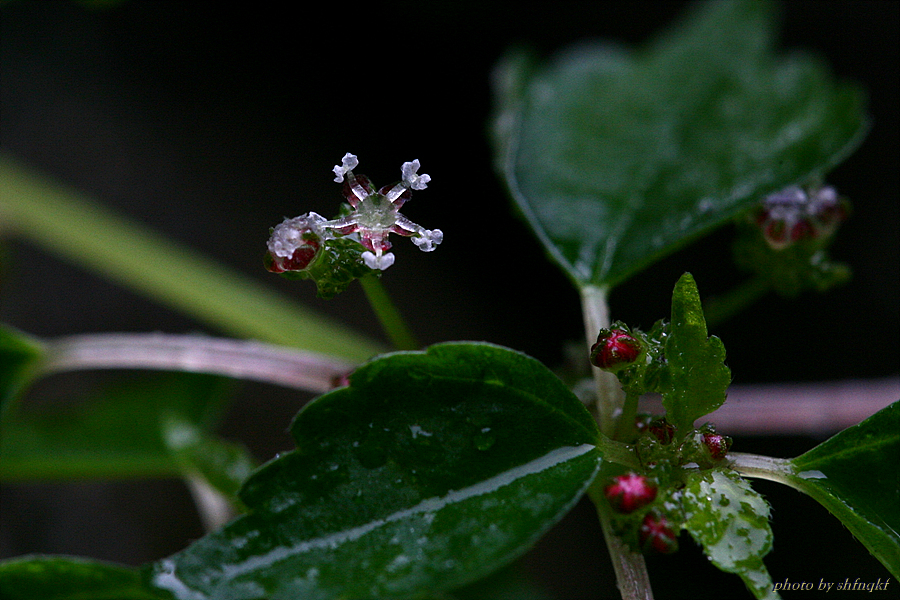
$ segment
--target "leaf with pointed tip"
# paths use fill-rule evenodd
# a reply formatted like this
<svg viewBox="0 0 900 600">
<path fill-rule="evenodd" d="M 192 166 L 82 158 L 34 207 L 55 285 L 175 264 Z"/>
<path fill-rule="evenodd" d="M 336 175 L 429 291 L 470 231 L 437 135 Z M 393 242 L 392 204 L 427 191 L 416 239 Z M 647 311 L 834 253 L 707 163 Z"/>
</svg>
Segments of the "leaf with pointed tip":
<svg viewBox="0 0 900 600">
<path fill-rule="evenodd" d="M 839 519 L 896 578 L 900 578 L 900 400 L 858 424 L 846 429 L 802 455 L 790 461 L 795 472 L 790 478 L 790 485 L 814 498 Z"/>
<path fill-rule="evenodd" d="M 676 427 L 677 435 L 683 437 L 693 428 L 695 420 L 714 411 L 724 403 L 727 389 L 731 381 L 731 372 L 724 363 L 725 349 L 720 339 L 714 336 L 709 336 L 697 286 L 691 274 L 686 272 L 677 282 L 673 293 L 671 321 L 665 344 L 665 354 L 668 374 L 667 389 L 662 392 L 667 419 Z"/>
<path fill-rule="evenodd" d="M 864 94 L 854 85 L 833 80 L 824 63 L 799 53 L 779 57 L 773 50 L 773 5 L 761 0 L 732 0 L 701 3 L 677 26 L 647 47 L 633 51 L 608 44 L 585 44 L 564 52 L 545 68 L 536 68 L 517 54 L 497 70 L 496 162 L 515 202 L 547 250 L 577 285 L 614 286 L 674 249 L 741 214 L 769 193 L 822 176 L 858 147 L 867 129 Z"/>
<path fill-rule="evenodd" d="M 244 484 L 240 496 L 250 512 L 153 567 L 151 581 L 181 599 L 255 599 L 402 598 L 454 589 L 483 577 L 521 554 L 571 507 L 589 485 L 600 464 L 597 426 L 581 403 L 556 376 L 538 362 L 518 352 L 484 343 L 450 343 L 431 347 L 427 351 L 390 354 L 363 365 L 350 378 L 351 384 L 316 399 L 299 413 L 291 429 L 298 448 L 264 465 Z"/>
</svg>

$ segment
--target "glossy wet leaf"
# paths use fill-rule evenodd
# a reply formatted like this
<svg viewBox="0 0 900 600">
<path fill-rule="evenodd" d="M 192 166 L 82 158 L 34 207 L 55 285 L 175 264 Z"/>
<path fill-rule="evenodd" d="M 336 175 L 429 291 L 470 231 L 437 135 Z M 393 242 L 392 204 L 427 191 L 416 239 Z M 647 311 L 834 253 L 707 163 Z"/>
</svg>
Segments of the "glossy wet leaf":
<svg viewBox="0 0 900 600">
<path fill-rule="evenodd" d="M 266 464 L 245 483 L 239 495 L 251 512 L 155 566 L 152 581 L 181 599 L 229 598 L 250 599 L 404 598 L 453 589 L 481 578 L 521 554 L 577 501 L 599 467 L 596 424 L 577 398 L 544 366 L 523 354 L 488 344 L 456 343 L 433 346 L 425 352 L 396 353 L 369 362 L 351 375 L 351 385 L 322 396 L 300 411 L 291 429 L 298 448 Z"/>
<path fill-rule="evenodd" d="M 648 46 L 633 51 L 610 43 L 583 44 L 562 53 L 545 67 L 536 68 L 517 55 L 499 69 L 497 90 L 499 110 L 494 124 L 498 166 L 518 207 L 552 256 L 578 285 L 613 286 L 675 248 L 744 212 L 764 196 L 783 187 L 823 175 L 855 149 L 866 130 L 863 93 L 853 85 L 835 81 L 821 62 L 797 52 L 781 56 L 773 51 L 773 13 L 771 3 L 757 0 L 720 1 L 697 4 L 684 21 Z M 602 19 L 602 8 L 595 6 L 596 16 Z"/>
<path fill-rule="evenodd" d="M 668 368 L 667 389 L 663 390 L 663 401 L 667 418 L 676 428 L 676 435 L 683 436 L 693 428 L 695 420 L 714 411 L 725 402 L 727 388 L 731 381 L 731 372 L 724 363 L 726 349 L 719 338 L 708 335 L 703 309 L 696 283 L 690 274 L 686 273 L 677 282 L 673 293 L 671 319 L 665 344 L 665 355 Z"/>
<path fill-rule="evenodd" d="M 778 594 L 773 591 L 773 582 L 761 559 L 772 549 L 773 536 L 769 523 L 769 504 L 751 488 L 749 482 L 735 474 L 714 470 L 694 473 L 688 478 L 684 489 L 683 504 L 686 516 L 684 527 L 703 548 L 710 561 L 721 570 L 739 575 L 757 598 L 777 598 Z"/>
<path fill-rule="evenodd" d="M 790 484 L 813 497 L 838 518 L 896 578 L 900 578 L 900 402 L 896 402 L 859 424 L 842 431 L 818 446 L 791 461 L 796 473 Z"/>
<path fill-rule="evenodd" d="M 162 597 L 144 587 L 139 569 L 122 565 L 73 557 L 29 555 L 0 562 L 0 598 L 7 600 L 158 600 Z"/>
<path fill-rule="evenodd" d="M 180 464 L 162 438 L 162 418 L 175 412 L 198 426 L 209 428 L 215 422 L 221 409 L 225 392 L 230 388 L 231 383 L 215 376 L 173 373 L 150 376 L 137 376 L 86 399 L 73 398 L 69 404 L 58 403 L 36 409 L 26 404 L 4 415 L 0 440 L 0 480 L 9 481 L 166 476 L 179 475 Z"/>
<path fill-rule="evenodd" d="M 0 415 L 8 401 L 25 388 L 30 379 L 30 373 L 38 363 L 43 354 L 42 345 L 35 339 L 6 325 L 0 324 Z"/>
</svg>

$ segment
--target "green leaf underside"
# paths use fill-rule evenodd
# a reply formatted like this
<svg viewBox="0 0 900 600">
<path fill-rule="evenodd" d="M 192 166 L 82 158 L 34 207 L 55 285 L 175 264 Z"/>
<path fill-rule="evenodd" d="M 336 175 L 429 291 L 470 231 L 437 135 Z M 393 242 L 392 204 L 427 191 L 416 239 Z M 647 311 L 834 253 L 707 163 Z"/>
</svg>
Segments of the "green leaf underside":
<svg viewBox="0 0 900 600">
<path fill-rule="evenodd" d="M 900 402 L 895 402 L 859 424 L 842 431 L 813 449 L 791 461 L 796 474 L 792 479 L 792 485 L 815 499 L 839 519 L 872 554 L 883 563 L 895 578 L 900 578 Z"/>
<path fill-rule="evenodd" d="M 0 562 L 0 598 L 10 600 L 159 600 L 160 596 L 148 590 L 142 582 L 140 571 L 136 568 L 74 557 L 30 555 Z"/>
<path fill-rule="evenodd" d="M 610 45 L 583 45 L 559 56 L 552 64 L 531 77 L 522 60 L 512 60 L 500 80 L 507 83 L 497 121 L 498 162 L 515 201 L 552 256 L 578 285 L 612 286 L 696 236 L 722 224 L 777 189 L 823 175 L 858 146 L 866 130 L 863 93 L 852 85 L 832 81 L 825 66 L 805 55 L 776 56 L 771 49 L 772 9 L 768 2 L 747 0 L 702 3 L 681 25 L 646 48 L 635 52 Z"/>
<path fill-rule="evenodd" d="M 298 448 L 266 464 L 246 482 L 239 495 L 251 512 L 155 566 L 150 580 L 182 599 L 228 598 L 245 599 L 407 598 L 416 594 L 453 589 L 478 579 L 520 555 L 576 502 L 599 468 L 600 456 L 593 444 L 599 435 L 592 418 L 558 378 L 539 363 L 519 353 L 487 344 L 455 343 L 433 346 L 425 352 L 396 353 L 369 362 L 352 374 L 351 385 L 318 398 L 299 413 L 291 429 Z"/>
<path fill-rule="evenodd" d="M 670 387 L 663 394 L 663 402 L 668 420 L 675 426 L 679 435 L 684 435 L 693 428 L 694 421 L 718 409 L 726 400 L 726 391 L 731 381 L 731 372 L 724 364 L 725 349 L 720 339 L 708 334 L 700 297 L 695 281 L 689 273 L 685 273 L 676 284 L 673 294 L 670 331 L 666 341 L 665 353 L 670 376 Z"/>
<path fill-rule="evenodd" d="M 162 436 L 163 418 L 175 414 L 201 428 L 208 429 L 217 419 L 225 395 L 232 382 L 215 376 L 178 373 L 164 373 L 131 378 L 112 386 L 95 397 L 66 406 L 33 410 L 26 406 L 4 415 L 0 440 L 0 480 L 7 481 L 170 476 L 180 475 L 181 464 Z"/>
<path fill-rule="evenodd" d="M 683 505 L 687 518 L 684 526 L 695 540 L 702 545 L 711 562 L 721 570 L 739 575 L 757 599 L 777 598 L 771 578 L 761 558 L 772 549 L 773 536 L 769 523 L 769 504 L 751 488 L 748 481 L 735 474 L 714 470 L 694 474 L 688 480 L 684 490 Z"/>
</svg>

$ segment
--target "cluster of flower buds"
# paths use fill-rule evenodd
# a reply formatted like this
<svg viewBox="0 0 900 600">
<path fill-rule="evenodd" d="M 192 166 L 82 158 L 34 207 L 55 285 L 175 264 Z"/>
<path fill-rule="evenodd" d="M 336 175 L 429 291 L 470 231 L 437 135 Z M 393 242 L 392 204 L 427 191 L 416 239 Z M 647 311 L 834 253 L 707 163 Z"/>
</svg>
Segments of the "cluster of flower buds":
<svg viewBox="0 0 900 600">
<path fill-rule="evenodd" d="M 364 175 L 355 175 L 352 170 L 360 163 L 355 155 L 346 153 L 340 165 L 334 166 L 335 182 L 343 184 L 343 194 L 351 208 L 350 212 L 334 220 L 328 220 L 313 212 L 291 219 L 287 219 L 272 230 L 267 246 L 266 266 L 272 272 L 299 271 L 306 269 L 322 250 L 323 243 L 331 239 L 354 236 L 365 249 L 360 256 L 369 269 L 385 270 L 394 263 L 395 257 L 389 251 L 392 245 L 388 238 L 391 233 L 408 237 L 423 251 L 431 251 L 444 239 L 440 229 L 428 230 L 412 222 L 399 211 L 403 204 L 410 199 L 412 190 L 424 190 L 431 179 L 429 175 L 417 173 L 421 165 L 418 160 L 404 163 L 401 168 L 402 180 L 377 190 Z"/>
<path fill-rule="evenodd" d="M 590 362 L 595 366 L 606 371 L 615 372 L 635 363 L 644 351 L 644 345 L 642 341 L 623 328 L 600 329 L 597 340 L 590 349 Z"/>
<path fill-rule="evenodd" d="M 824 238 L 832 235 L 838 226 L 847 216 L 846 202 L 839 198 L 834 188 L 829 186 L 807 190 L 797 186 L 792 186 L 764 198 L 761 207 L 751 217 L 761 231 L 764 238 L 770 247 L 776 250 L 781 250 L 797 242 L 808 239 Z"/>
</svg>

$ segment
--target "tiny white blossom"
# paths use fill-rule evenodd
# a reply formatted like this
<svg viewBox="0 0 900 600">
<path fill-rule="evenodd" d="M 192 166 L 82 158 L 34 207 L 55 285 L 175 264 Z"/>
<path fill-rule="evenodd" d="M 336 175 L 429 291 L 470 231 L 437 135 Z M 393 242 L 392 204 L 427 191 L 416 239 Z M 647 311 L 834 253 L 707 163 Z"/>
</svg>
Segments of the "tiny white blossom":
<svg viewBox="0 0 900 600">
<path fill-rule="evenodd" d="M 395 260 L 395 257 L 392 253 L 388 253 L 377 255 L 369 251 L 365 251 L 361 256 L 367 267 L 371 269 L 385 270 L 393 264 Z"/>
<path fill-rule="evenodd" d="M 420 232 L 420 236 L 412 237 L 413 243 L 423 251 L 428 252 L 433 251 L 443 240 L 443 233 L 439 228 L 434 230 L 423 230 Z"/>
<path fill-rule="evenodd" d="M 332 169 L 335 174 L 335 178 L 334 181 L 340 183 L 344 182 L 344 177 L 347 172 L 357 167 L 359 162 L 356 156 L 350 153 L 346 153 L 342 159 L 342 165 L 337 165 Z"/>
<path fill-rule="evenodd" d="M 413 161 L 403 163 L 401 170 L 403 182 L 411 189 L 416 190 L 421 190 L 426 188 L 431 179 L 429 175 L 426 174 L 418 175 L 417 172 L 420 167 L 420 163 L 418 159 Z"/>
<path fill-rule="evenodd" d="M 326 233 L 320 228 L 320 224 L 326 222 L 325 218 L 313 211 L 305 215 L 285 220 L 273 229 L 270 238 L 267 243 L 267 247 L 272 256 L 283 257 L 290 257 L 304 242 L 303 237 L 305 233 L 311 232 L 321 237 Z"/>
</svg>

